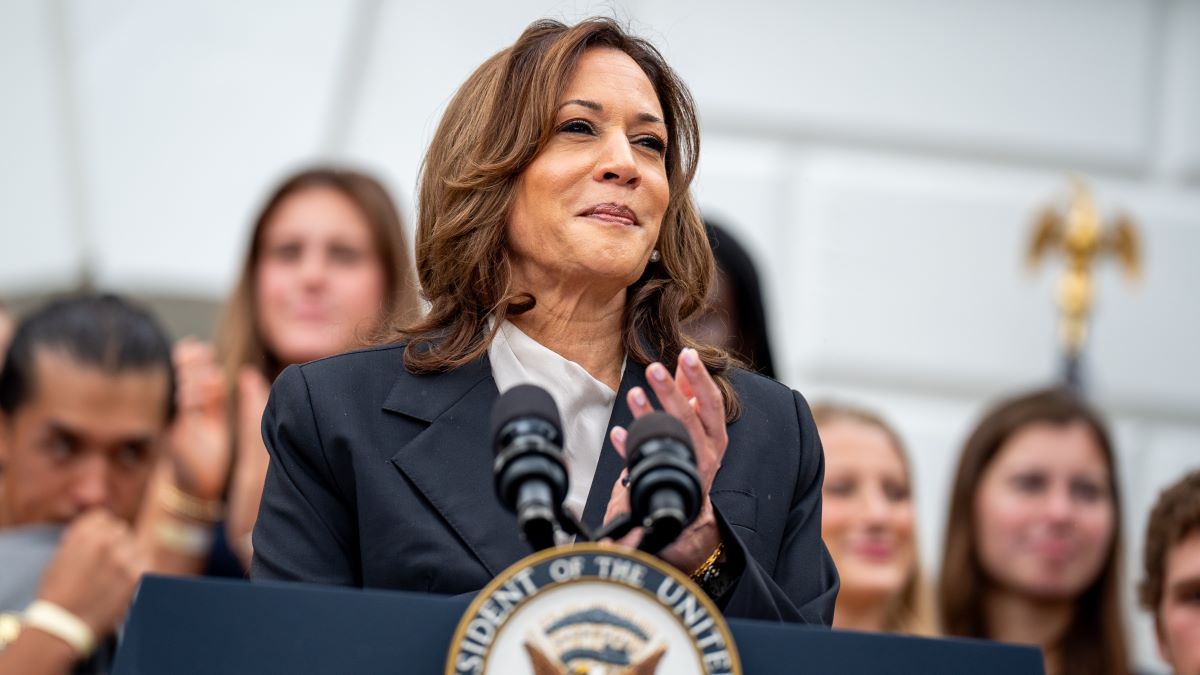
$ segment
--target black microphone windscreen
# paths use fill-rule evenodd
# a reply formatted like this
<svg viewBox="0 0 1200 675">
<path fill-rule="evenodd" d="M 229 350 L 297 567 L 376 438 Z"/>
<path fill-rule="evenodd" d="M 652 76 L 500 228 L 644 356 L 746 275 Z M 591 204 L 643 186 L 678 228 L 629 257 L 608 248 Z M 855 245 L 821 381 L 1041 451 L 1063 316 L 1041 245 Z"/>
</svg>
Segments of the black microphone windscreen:
<svg viewBox="0 0 1200 675">
<path fill-rule="evenodd" d="M 686 428 L 681 421 L 665 412 L 654 412 L 636 419 L 629 427 L 626 444 L 627 452 L 634 452 L 647 440 L 651 438 L 673 438 L 692 450 L 692 442 Z"/>
<path fill-rule="evenodd" d="M 503 393 L 493 406 L 491 418 L 491 437 L 496 441 L 500 432 L 509 422 L 522 417 L 534 417 L 549 423 L 561 434 L 561 422 L 557 406 L 552 396 L 543 388 L 530 384 L 520 384 Z"/>
</svg>

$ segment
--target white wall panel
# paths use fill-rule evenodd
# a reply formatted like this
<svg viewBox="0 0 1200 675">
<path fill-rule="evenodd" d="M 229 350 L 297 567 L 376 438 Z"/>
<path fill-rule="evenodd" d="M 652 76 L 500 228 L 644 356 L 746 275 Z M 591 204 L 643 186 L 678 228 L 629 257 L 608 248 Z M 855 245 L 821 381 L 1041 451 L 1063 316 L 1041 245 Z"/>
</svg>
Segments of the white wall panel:
<svg viewBox="0 0 1200 675">
<path fill-rule="evenodd" d="M 845 156 L 811 159 L 796 182 L 802 234 L 792 246 L 814 278 L 797 282 L 810 307 L 804 316 L 786 312 L 790 334 L 797 337 L 799 367 L 810 376 L 890 381 L 974 391 L 993 391 L 1054 378 L 1059 371 L 1054 288 L 1062 266 L 1052 262 L 1033 274 L 1023 266 L 1032 217 L 1043 204 L 1063 192 L 1064 177 L 1051 174 L 1004 172 L 984 168 Z M 1200 373 L 1193 351 L 1200 338 L 1200 315 L 1184 297 L 1200 287 L 1200 275 L 1192 261 L 1200 246 L 1200 204 L 1193 198 L 1135 189 L 1128 185 L 1097 183 L 1101 207 L 1117 202 L 1137 216 L 1146 230 L 1147 276 L 1137 289 L 1123 288 L 1111 261 L 1097 267 L 1098 304 L 1088 371 L 1101 399 L 1125 409 L 1161 408 L 1186 417 L 1200 409 Z"/>
<path fill-rule="evenodd" d="M 1171 176 L 1183 176 L 1193 184 L 1200 184 L 1200 3 L 1193 0 L 1170 0 L 1165 3 L 1166 39 L 1164 46 L 1165 56 L 1162 76 L 1162 131 L 1159 145 L 1163 167 Z"/>
<path fill-rule="evenodd" d="M 743 2 L 734 7 L 717 0 L 702 0 L 686 4 L 651 0 L 639 16 L 692 87 L 707 120 L 743 129 L 768 129 L 767 133 L 829 134 L 891 145 L 900 143 L 969 148 L 1007 156 L 1068 157 L 1125 165 L 1147 162 L 1147 77 L 1157 65 L 1153 55 L 1153 3 L 1074 0 L 1059 2 L 932 2 L 928 0 L 871 0 L 851 3 L 801 2 Z"/>
<path fill-rule="evenodd" d="M 1200 195 L 1175 194 L 1128 184 L 1100 183 L 1095 187 L 1110 215 L 1122 210 L 1132 213 L 1141 226 L 1144 238 L 1145 275 L 1139 283 L 1128 284 L 1111 260 L 1098 269 L 1096 316 L 1088 364 L 1096 393 L 1114 406 L 1129 410 L 1158 411 L 1200 422 L 1200 358 L 1195 353 L 1200 341 L 1200 304 L 1195 295 L 1200 292 Z"/>
<path fill-rule="evenodd" d="M 1034 180 L 979 168 L 930 163 L 908 163 L 888 158 L 829 155 L 809 159 L 793 190 L 800 214 L 800 235 L 792 245 L 812 278 L 800 284 L 799 293 L 811 296 L 807 316 L 789 316 L 790 334 L 801 338 L 800 367 L 813 374 L 918 381 L 976 388 L 985 383 L 1002 389 L 1054 376 L 1054 321 L 1049 274 L 1025 274 L 1023 252 L 1030 218 L 1044 189 Z"/>
<path fill-rule="evenodd" d="M 0 3 L 0 90 L 2 97 L 0 117 L 0 294 L 69 286 L 77 281 L 80 250 L 73 234 L 74 223 L 66 154 L 62 136 L 63 104 L 57 84 L 59 46 L 54 38 L 55 25 L 52 4 L 36 0 L 18 0 Z"/>
<path fill-rule="evenodd" d="M 251 217 L 270 186 L 290 164 L 310 158 L 319 148 L 353 4 L 237 1 L 161 3 L 144 0 L 127 0 L 121 3 L 75 2 L 76 57 L 90 220 L 99 246 L 98 278 L 103 285 L 133 289 L 149 287 L 223 296 L 244 248 Z"/>
</svg>

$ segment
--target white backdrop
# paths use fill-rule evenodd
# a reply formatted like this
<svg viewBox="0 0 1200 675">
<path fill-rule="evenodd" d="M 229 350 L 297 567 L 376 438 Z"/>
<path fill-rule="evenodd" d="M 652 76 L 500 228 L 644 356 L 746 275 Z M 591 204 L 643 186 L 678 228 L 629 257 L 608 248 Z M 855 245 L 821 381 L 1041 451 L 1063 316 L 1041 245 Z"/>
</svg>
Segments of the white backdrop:
<svg viewBox="0 0 1200 675">
<path fill-rule="evenodd" d="M 1200 264 L 1200 2 L 1189 0 L 973 0 L 891 0 L 671 3 L 649 0 L 599 4 L 530 0 L 458 3 L 108 0 L 4 0 L 0 10 L 0 296 L 69 288 L 87 271 L 103 288 L 217 299 L 227 292 L 258 202 L 274 181 L 299 164 L 329 157 L 363 166 L 383 177 L 410 213 L 419 161 L 444 104 L 467 74 L 535 18 L 615 14 L 658 45 L 692 88 L 702 116 L 704 146 L 695 194 L 703 209 L 738 231 L 762 265 L 782 379 L 810 397 L 851 398 L 877 407 L 898 424 L 914 455 L 922 548 L 931 569 L 939 558 L 946 496 L 959 444 L 986 402 L 1008 391 L 1046 382 L 1055 375 L 1053 268 L 1030 274 L 1021 265 L 1032 214 L 1049 199 L 1064 197 L 1068 174 L 1087 175 L 1106 214 L 1129 210 L 1145 228 L 1147 274 L 1137 287 L 1126 286 L 1110 263 L 1099 271 L 1100 301 L 1088 366 L 1097 400 L 1112 417 L 1120 441 L 1131 596 L 1146 510 L 1161 486 L 1200 462 Z M 1131 609 L 1139 665 L 1156 665 L 1146 617 Z"/>
</svg>

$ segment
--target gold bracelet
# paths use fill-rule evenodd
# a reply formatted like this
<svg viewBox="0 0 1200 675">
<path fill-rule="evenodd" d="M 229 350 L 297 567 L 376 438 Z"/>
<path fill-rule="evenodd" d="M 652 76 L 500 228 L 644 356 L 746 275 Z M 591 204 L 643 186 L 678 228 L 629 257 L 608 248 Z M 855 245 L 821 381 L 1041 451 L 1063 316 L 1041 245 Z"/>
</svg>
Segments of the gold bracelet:
<svg viewBox="0 0 1200 675">
<path fill-rule="evenodd" d="M 169 482 L 163 482 L 159 497 L 162 506 L 174 514 L 195 520 L 211 522 L 218 522 L 224 517 L 224 509 L 220 500 L 204 500 L 185 493 Z"/>
<path fill-rule="evenodd" d="M 21 632 L 22 626 L 21 616 L 17 613 L 11 612 L 0 614 L 0 652 L 8 645 L 16 641 Z"/>
<path fill-rule="evenodd" d="M 723 553 L 723 540 L 718 545 L 705 561 L 695 570 L 688 576 L 693 580 L 697 580 L 714 565 Z"/>
<path fill-rule="evenodd" d="M 25 628 L 36 628 L 65 642 L 72 647 L 80 658 L 87 658 L 94 650 L 96 645 L 95 634 L 91 627 L 74 614 L 56 604 L 43 600 L 36 600 L 23 613 L 23 623 Z"/>
<path fill-rule="evenodd" d="M 182 555 L 196 557 L 209 555 L 215 537 L 210 529 L 202 526 L 170 520 L 163 520 L 158 523 L 154 530 L 155 538 L 160 545 L 171 551 Z"/>
</svg>

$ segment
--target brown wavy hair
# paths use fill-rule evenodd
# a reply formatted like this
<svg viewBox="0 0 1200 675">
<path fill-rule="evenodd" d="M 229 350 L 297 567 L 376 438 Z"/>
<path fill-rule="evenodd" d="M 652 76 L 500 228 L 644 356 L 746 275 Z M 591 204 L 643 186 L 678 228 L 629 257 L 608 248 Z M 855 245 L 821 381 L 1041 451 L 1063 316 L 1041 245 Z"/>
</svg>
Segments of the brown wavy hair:
<svg viewBox="0 0 1200 675">
<path fill-rule="evenodd" d="M 1062 675 L 1126 675 L 1128 671 L 1128 650 L 1121 616 L 1120 593 L 1121 504 L 1116 475 L 1115 457 L 1110 435 L 1100 414 L 1068 388 L 1053 388 L 1030 392 L 1002 401 L 985 414 L 967 440 L 960 459 L 951 497 L 938 596 L 941 624 L 947 635 L 983 638 L 991 636 L 982 601 L 991 582 L 978 557 L 978 534 L 975 528 L 975 498 L 983 473 L 1012 436 L 1035 422 L 1062 425 L 1081 422 L 1091 429 L 1108 466 L 1108 489 L 1114 506 L 1113 533 L 1100 574 L 1075 600 L 1074 616 L 1056 645 Z"/>
<path fill-rule="evenodd" d="M 909 575 L 899 592 L 888 601 L 884 616 L 884 631 L 926 636 L 936 635 L 938 630 L 934 612 L 931 591 L 923 573 L 914 540 L 914 559 Z M 908 482 L 912 486 L 911 467 L 906 448 L 896 430 L 881 416 L 869 410 L 854 405 L 831 402 L 817 402 L 812 407 L 812 414 L 819 431 L 823 427 L 839 422 L 846 422 L 880 430 L 886 436 L 901 460 Z"/>
<path fill-rule="evenodd" d="M 520 175 L 552 138 L 557 107 L 581 56 L 590 48 L 612 48 L 629 55 L 648 77 L 663 108 L 668 137 L 665 162 L 670 194 L 657 245 L 662 260 L 648 266 L 640 279 L 628 288 L 622 338 L 629 358 L 642 366 L 656 360 L 673 362 L 684 348 L 694 347 L 723 392 L 728 420 L 736 419 L 739 404 L 725 374 L 734 362 L 724 350 L 692 341 L 684 335 L 679 325 L 703 306 L 715 267 L 705 232 L 689 192 L 699 153 L 699 130 L 693 102 L 686 87 L 651 43 L 633 36 L 609 18 L 592 18 L 572 26 L 545 19 L 531 24 L 512 45 L 486 60 L 461 86 L 449 104 L 424 159 L 418 191 L 416 262 L 423 295 L 432 308 L 423 320 L 413 325 L 395 324 L 388 340 L 407 340 L 405 366 L 414 373 L 444 372 L 481 357 L 500 325 L 487 328 L 488 316 L 509 317 L 531 310 L 537 302 L 531 294 L 514 292 L 506 236 L 507 222 Z"/>
<path fill-rule="evenodd" d="M 1143 562 L 1143 578 L 1138 587 L 1139 601 L 1142 607 L 1153 614 L 1157 631 L 1162 634 L 1161 616 L 1159 609 L 1163 597 L 1166 578 L 1166 559 L 1173 548 L 1195 533 L 1200 533 L 1200 469 L 1191 472 L 1162 492 L 1152 510 L 1147 523 Z"/>
<path fill-rule="evenodd" d="M 287 366 L 263 339 L 256 321 L 257 316 L 255 278 L 262 251 L 262 241 L 266 227 L 282 203 L 292 195 L 314 188 L 333 189 L 345 196 L 361 211 L 370 229 L 376 253 L 385 275 L 385 296 L 378 325 L 386 325 L 394 321 L 414 321 L 420 310 L 413 267 L 401 217 L 387 190 L 375 179 L 361 172 L 342 168 L 318 166 L 303 170 L 288 177 L 270 194 L 255 221 L 248 251 L 241 268 L 239 278 L 223 311 L 217 334 L 216 344 L 231 391 L 236 394 L 237 373 L 243 365 L 254 366 L 271 382 Z M 363 335 L 360 340 L 365 344 L 373 336 Z"/>
</svg>

